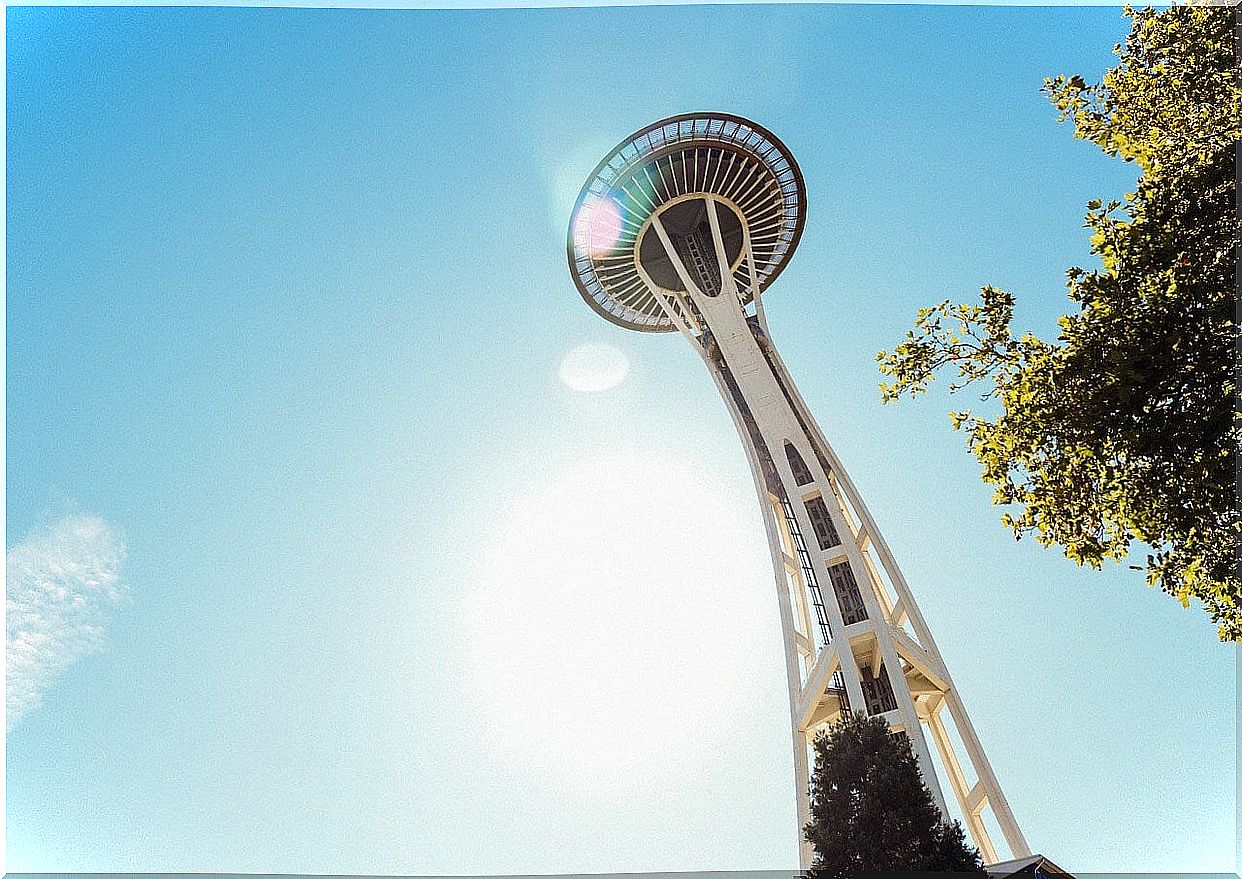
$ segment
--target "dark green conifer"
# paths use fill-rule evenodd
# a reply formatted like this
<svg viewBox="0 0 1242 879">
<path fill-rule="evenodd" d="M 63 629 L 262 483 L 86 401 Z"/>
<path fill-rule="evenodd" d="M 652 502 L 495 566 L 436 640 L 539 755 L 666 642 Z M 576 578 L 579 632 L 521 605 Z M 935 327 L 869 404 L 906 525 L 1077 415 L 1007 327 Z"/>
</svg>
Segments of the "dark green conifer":
<svg viewBox="0 0 1242 879">
<path fill-rule="evenodd" d="M 893 733 L 882 718 L 857 714 L 843 718 L 815 740 L 816 763 L 811 788 L 811 820 L 805 828 L 806 839 L 814 846 L 815 856 L 809 879 L 835 879 L 862 871 L 885 870 L 953 871 L 985 876 L 978 851 L 967 845 L 960 824 L 946 821 L 923 780 L 909 741 L 903 733 Z"/>
</svg>

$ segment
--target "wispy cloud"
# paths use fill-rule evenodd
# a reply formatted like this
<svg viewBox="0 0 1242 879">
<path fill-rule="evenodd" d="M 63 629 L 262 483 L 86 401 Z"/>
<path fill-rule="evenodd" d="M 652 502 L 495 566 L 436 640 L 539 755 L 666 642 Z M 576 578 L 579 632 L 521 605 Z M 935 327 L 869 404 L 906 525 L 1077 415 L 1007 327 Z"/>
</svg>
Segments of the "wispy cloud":
<svg viewBox="0 0 1242 879">
<path fill-rule="evenodd" d="M 6 688 L 7 726 L 10 730 L 19 719 L 39 705 L 44 694 L 60 674 L 81 657 L 102 647 L 107 611 L 126 591 L 119 572 L 126 555 L 125 543 L 115 528 L 99 516 L 69 515 L 35 530 L 6 552 L 6 589 L 7 611 L 6 651 L 7 661 Z"/>
</svg>

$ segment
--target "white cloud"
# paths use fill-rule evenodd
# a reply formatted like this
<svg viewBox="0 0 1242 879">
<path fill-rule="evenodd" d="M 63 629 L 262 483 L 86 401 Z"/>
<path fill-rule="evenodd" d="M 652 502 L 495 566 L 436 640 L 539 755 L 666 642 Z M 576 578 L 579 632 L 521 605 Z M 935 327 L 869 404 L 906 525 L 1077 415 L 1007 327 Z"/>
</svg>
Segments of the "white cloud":
<svg viewBox="0 0 1242 879">
<path fill-rule="evenodd" d="M 126 552 L 123 538 L 107 521 L 92 515 L 69 515 L 33 531 L 6 553 L 7 657 L 6 690 L 7 725 L 10 730 L 20 718 L 39 705 L 45 692 L 61 673 L 81 657 L 102 648 L 107 611 L 126 591 L 119 574 Z"/>
</svg>

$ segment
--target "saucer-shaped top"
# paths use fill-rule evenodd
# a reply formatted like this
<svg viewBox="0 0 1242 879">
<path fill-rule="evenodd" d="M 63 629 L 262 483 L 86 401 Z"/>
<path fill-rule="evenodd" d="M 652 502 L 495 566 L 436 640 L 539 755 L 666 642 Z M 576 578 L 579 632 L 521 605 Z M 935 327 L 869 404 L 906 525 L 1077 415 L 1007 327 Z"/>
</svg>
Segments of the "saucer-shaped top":
<svg viewBox="0 0 1242 879">
<path fill-rule="evenodd" d="M 708 194 L 733 210 L 717 212 L 730 227 L 739 221 L 749 236 L 755 259 L 757 288 L 762 292 L 780 272 L 799 241 L 805 218 L 805 186 L 801 172 L 785 145 L 763 127 L 737 116 L 720 113 L 692 113 L 672 117 L 649 126 L 625 139 L 597 166 L 580 193 L 571 218 L 568 237 L 568 260 L 576 285 L 588 304 L 604 317 L 620 326 L 643 331 L 669 331 L 676 328 L 638 272 L 639 251 L 650 269 L 656 237 L 641 235 L 650 216 L 673 202 L 695 201 L 679 212 L 688 213 L 704 203 L 691 197 Z M 748 302 L 755 288 L 740 250 L 741 228 L 737 229 L 738 243 L 725 242 L 735 279 Z M 657 284 L 675 289 L 671 274 L 648 273 Z M 660 215 L 675 221 L 676 204 Z"/>
</svg>

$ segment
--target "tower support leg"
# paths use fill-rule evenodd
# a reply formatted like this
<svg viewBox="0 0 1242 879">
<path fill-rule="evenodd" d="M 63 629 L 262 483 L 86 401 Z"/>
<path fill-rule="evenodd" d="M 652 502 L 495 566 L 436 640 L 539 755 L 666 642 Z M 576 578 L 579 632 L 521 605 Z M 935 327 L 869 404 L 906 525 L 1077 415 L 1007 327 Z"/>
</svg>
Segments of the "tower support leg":
<svg viewBox="0 0 1242 879">
<path fill-rule="evenodd" d="M 696 229 L 690 269 L 682 260 L 677 243 L 655 213 L 648 221 L 684 287 L 678 292 L 659 290 L 643 275 L 681 331 L 702 355 L 741 435 L 763 510 L 778 595 L 789 695 L 797 811 L 799 864 L 804 871 L 812 866 L 814 852 L 802 833 L 810 818 L 808 742 L 818 730 L 848 710 L 884 716 L 892 727 L 904 732 L 935 803 L 947 817 L 946 801 L 922 724 L 926 722 L 971 837 L 987 863 L 997 862 L 998 854 L 981 815 L 990 805 L 1014 857 L 1029 853 L 913 596 L 873 518 L 797 392 L 769 338 L 761 306 L 752 243 L 743 225 L 743 269 L 729 264 L 714 197 L 705 197 L 708 233 Z M 947 706 L 978 782 L 968 785 L 959 756 L 938 712 Z M 748 316 L 743 301 L 753 299 L 757 313 Z M 715 275 L 710 258 L 702 239 L 715 249 Z M 835 673 L 840 680 L 829 692 L 825 678 Z M 749 279 L 748 295 L 743 297 L 738 276 Z"/>
</svg>

